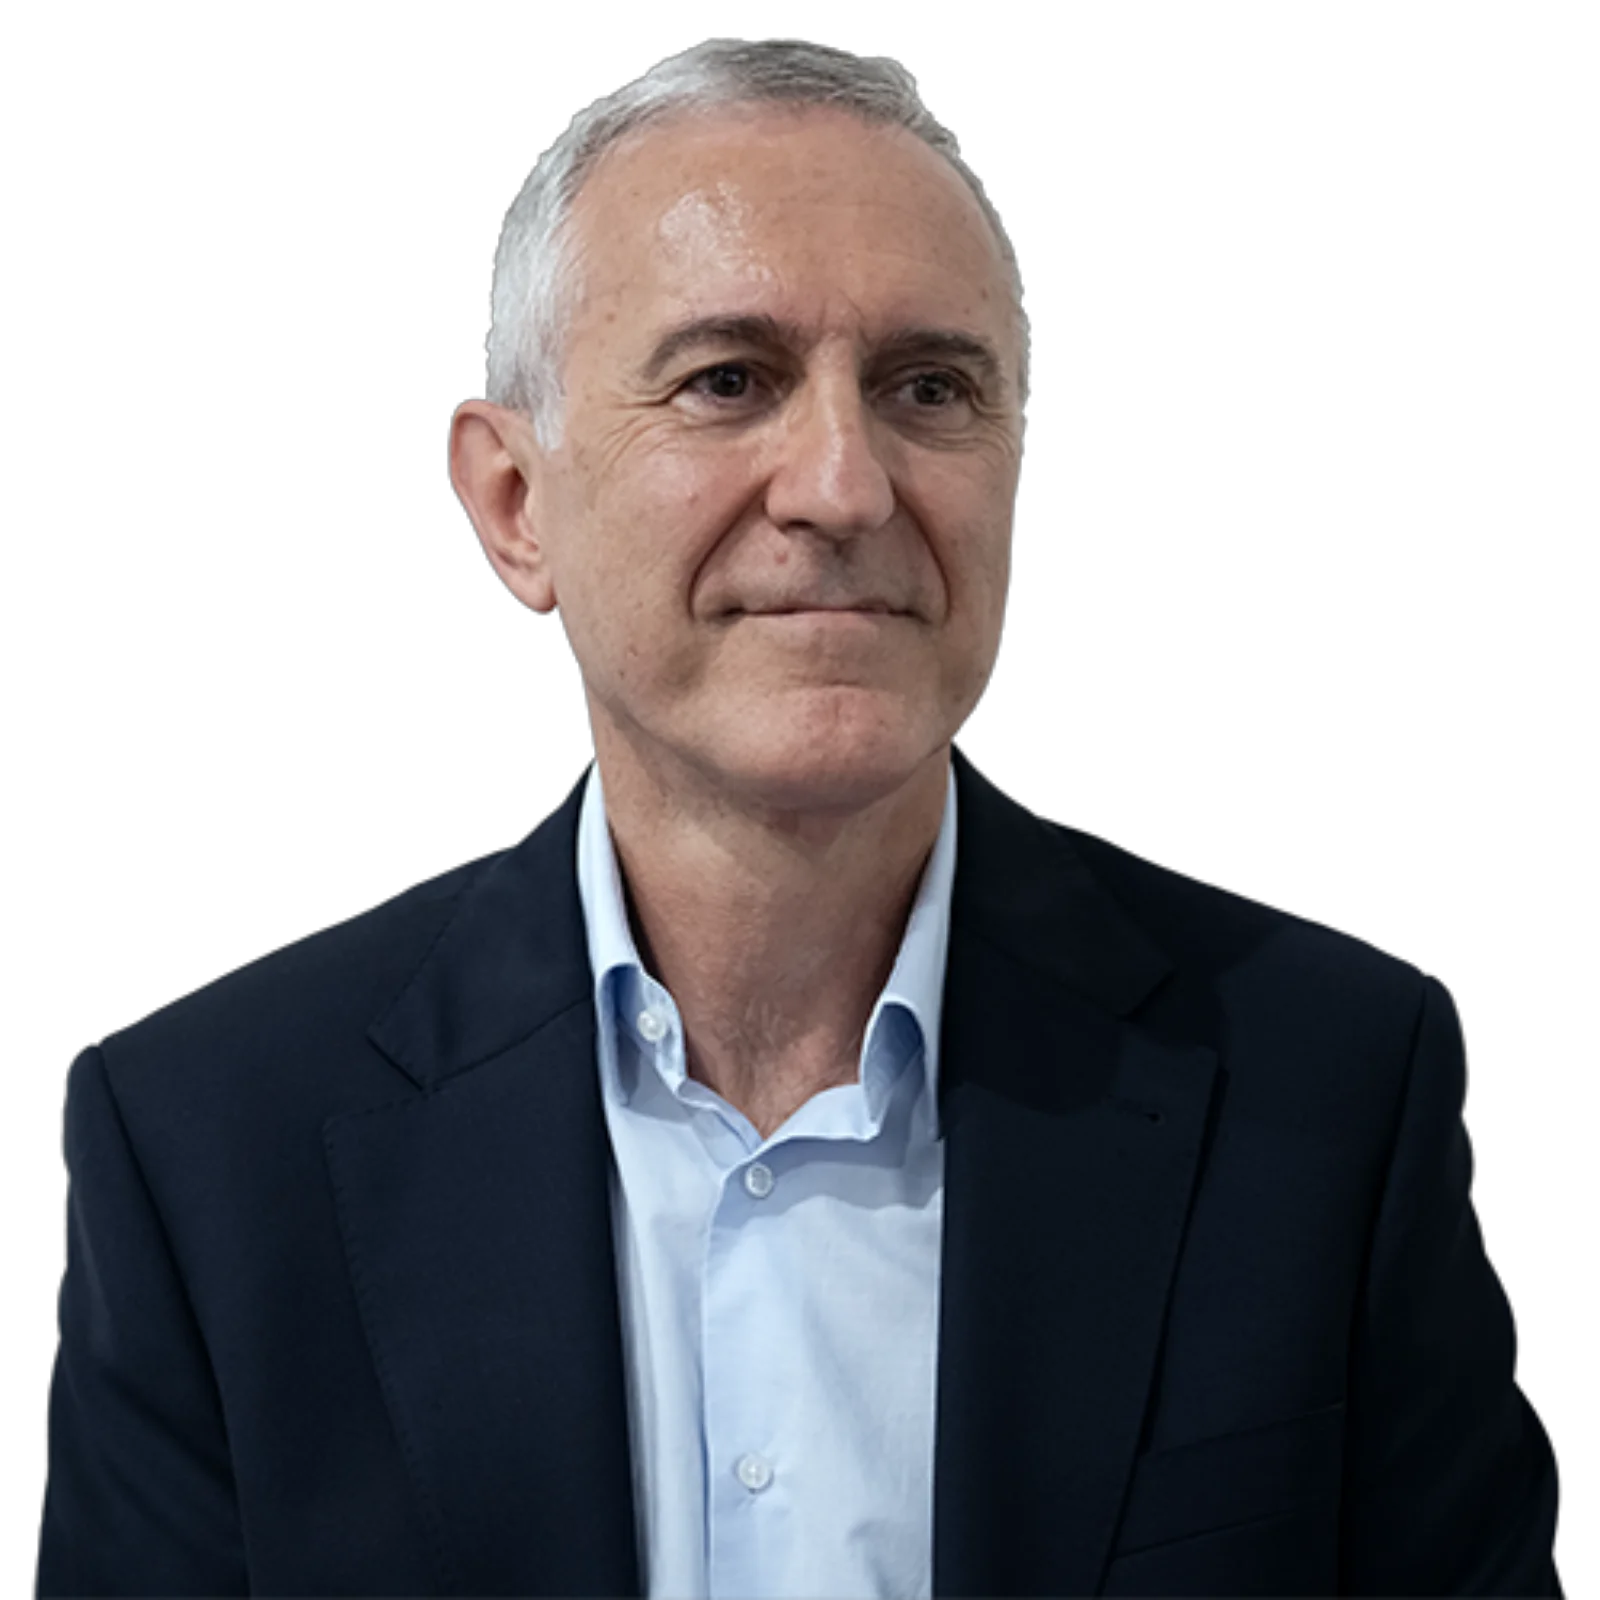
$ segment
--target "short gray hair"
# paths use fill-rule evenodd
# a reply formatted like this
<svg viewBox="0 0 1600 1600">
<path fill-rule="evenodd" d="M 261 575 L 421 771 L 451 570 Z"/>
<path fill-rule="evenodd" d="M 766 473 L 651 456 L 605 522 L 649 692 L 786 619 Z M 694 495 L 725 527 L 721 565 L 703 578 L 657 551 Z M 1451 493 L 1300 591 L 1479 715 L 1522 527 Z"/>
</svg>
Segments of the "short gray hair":
<svg viewBox="0 0 1600 1600">
<path fill-rule="evenodd" d="M 860 57 L 839 49 L 801 41 L 711 39 L 660 62 L 639 78 L 578 112 L 562 135 L 540 156 L 506 215 L 496 252 L 487 351 L 487 396 L 491 401 L 526 412 L 547 447 L 559 433 L 563 325 L 569 308 L 569 218 L 576 198 L 601 155 L 627 134 L 671 116 L 726 106 L 761 104 L 839 108 L 867 122 L 902 127 L 943 157 L 966 183 L 994 232 L 1013 290 L 1022 344 L 1021 393 L 1026 396 L 1028 329 L 1016 256 L 1002 222 L 977 176 L 962 159 L 956 137 L 928 112 L 907 69 L 888 57 Z"/>
</svg>

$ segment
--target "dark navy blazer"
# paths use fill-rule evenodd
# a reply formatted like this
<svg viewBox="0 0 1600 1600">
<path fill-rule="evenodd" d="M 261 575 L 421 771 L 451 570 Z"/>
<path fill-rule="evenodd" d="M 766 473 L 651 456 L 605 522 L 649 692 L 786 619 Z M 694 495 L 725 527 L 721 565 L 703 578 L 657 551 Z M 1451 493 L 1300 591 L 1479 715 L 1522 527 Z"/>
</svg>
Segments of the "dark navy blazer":
<svg viewBox="0 0 1600 1600">
<path fill-rule="evenodd" d="M 958 759 L 960 834 L 944 1012 L 940 1097 L 947 1149 L 934 1505 L 937 1595 L 1552 1595 L 1556 1478 L 1546 1434 L 1513 1381 L 1514 1326 L 1470 1209 L 1461 1040 L 1448 995 L 1415 970 L 1350 939 L 1185 879 L 1025 812 Z M 43 1595 L 622 1595 L 639 1587 L 592 991 L 575 876 L 576 793 L 528 839 L 233 974 L 81 1055 L 68 1082 L 70 1225 L 39 1575 Z"/>
</svg>

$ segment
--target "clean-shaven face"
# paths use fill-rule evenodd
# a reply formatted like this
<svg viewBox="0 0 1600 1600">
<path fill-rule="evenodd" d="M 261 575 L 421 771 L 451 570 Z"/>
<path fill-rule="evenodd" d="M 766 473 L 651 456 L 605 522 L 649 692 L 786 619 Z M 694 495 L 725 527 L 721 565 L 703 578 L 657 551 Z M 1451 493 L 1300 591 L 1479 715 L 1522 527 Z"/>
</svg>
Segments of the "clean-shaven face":
<svg viewBox="0 0 1600 1600">
<path fill-rule="evenodd" d="M 959 175 L 914 136 L 826 109 L 737 109 L 679 119 L 628 138 L 603 156 L 573 208 L 574 297 L 566 335 L 559 442 L 534 462 L 531 502 L 553 593 L 584 678 L 601 755 L 620 749 L 673 784 L 698 780 L 755 803 L 802 809 L 851 808 L 887 794 L 944 747 L 976 703 L 993 666 L 1001 632 L 1022 432 L 1017 311 L 995 236 Z"/>
</svg>

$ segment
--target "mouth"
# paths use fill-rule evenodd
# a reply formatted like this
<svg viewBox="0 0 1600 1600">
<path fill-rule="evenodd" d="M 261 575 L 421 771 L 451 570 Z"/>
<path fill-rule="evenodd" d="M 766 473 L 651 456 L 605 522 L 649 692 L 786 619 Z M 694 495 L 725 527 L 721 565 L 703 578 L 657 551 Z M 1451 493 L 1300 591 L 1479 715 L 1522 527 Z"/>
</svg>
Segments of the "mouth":
<svg viewBox="0 0 1600 1600">
<path fill-rule="evenodd" d="M 910 615 L 881 601 L 865 601 L 849 605 L 825 604 L 800 604 L 755 608 L 735 608 L 729 614 L 734 617 L 769 618 L 794 617 L 893 617 Z"/>
<path fill-rule="evenodd" d="M 785 635 L 812 640 L 849 638 L 879 640 L 908 616 L 884 606 L 842 608 L 829 606 L 812 608 L 798 607 L 737 613 L 731 620 L 749 623 L 776 637 Z"/>
</svg>

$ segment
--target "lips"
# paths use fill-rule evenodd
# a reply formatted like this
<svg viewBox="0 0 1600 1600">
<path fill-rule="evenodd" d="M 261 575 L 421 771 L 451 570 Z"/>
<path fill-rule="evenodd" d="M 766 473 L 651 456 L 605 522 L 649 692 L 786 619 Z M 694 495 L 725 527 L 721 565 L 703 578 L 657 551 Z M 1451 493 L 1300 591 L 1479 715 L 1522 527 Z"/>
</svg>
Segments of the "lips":
<svg viewBox="0 0 1600 1600">
<path fill-rule="evenodd" d="M 851 613 L 878 615 L 900 615 L 905 613 L 881 600 L 863 600 L 849 603 L 799 601 L 767 606 L 748 606 L 735 608 L 735 614 L 754 616 L 777 616 L 822 613 L 840 614 Z"/>
</svg>

